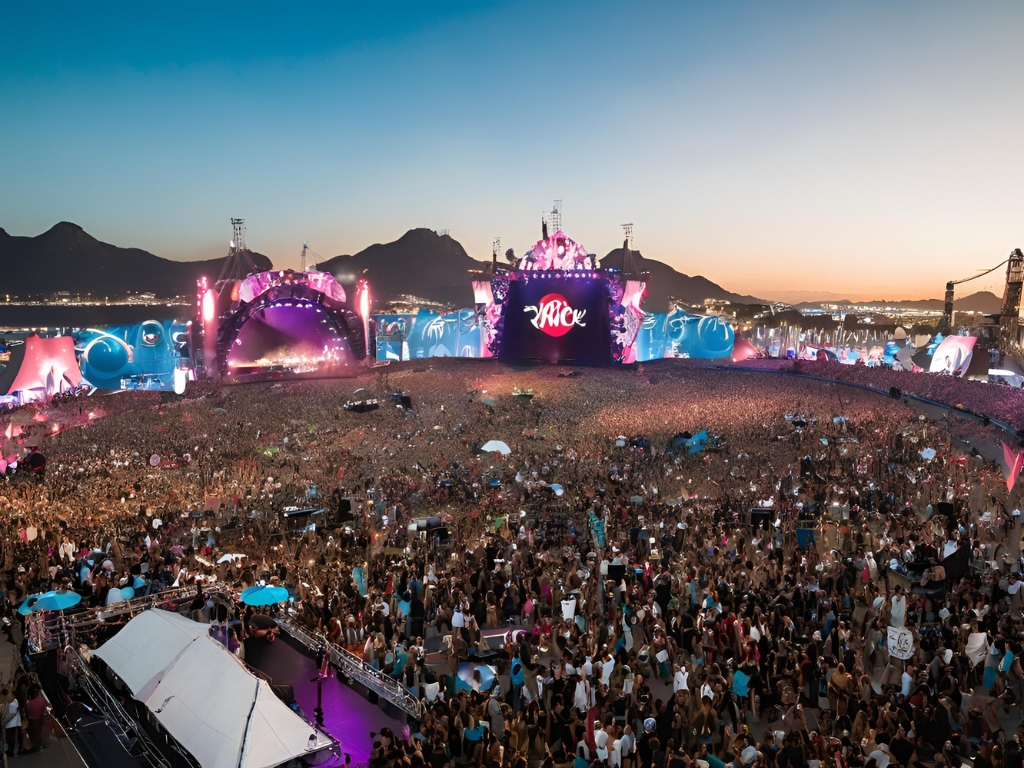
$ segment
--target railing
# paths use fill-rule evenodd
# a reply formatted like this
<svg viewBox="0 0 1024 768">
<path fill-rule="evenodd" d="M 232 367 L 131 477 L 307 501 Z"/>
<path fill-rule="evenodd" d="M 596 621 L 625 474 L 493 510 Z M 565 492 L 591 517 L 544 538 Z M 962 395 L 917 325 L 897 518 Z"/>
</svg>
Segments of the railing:
<svg viewBox="0 0 1024 768">
<path fill-rule="evenodd" d="M 176 612 L 184 605 L 195 598 L 197 589 L 193 587 L 171 589 L 93 609 L 70 611 L 47 611 L 30 614 L 26 620 L 26 629 L 31 653 L 38 653 L 69 645 L 80 646 L 79 635 L 101 628 L 111 626 L 122 616 L 133 616 L 139 612 L 156 607 Z M 222 595 L 227 593 L 220 585 L 204 590 L 204 595 Z"/>
<path fill-rule="evenodd" d="M 92 670 L 87 660 L 73 647 L 68 646 L 64 650 L 66 666 L 68 675 L 75 683 L 80 691 L 86 694 L 98 710 L 104 715 L 107 724 L 113 731 L 128 753 L 141 758 L 154 768 L 172 768 L 172 763 L 155 745 L 141 723 L 133 719 L 123 708 L 118 700 Z M 167 743 L 184 760 L 186 765 L 200 767 L 190 754 L 179 746 L 175 740 L 171 739 Z"/>
<path fill-rule="evenodd" d="M 175 612 L 196 597 L 195 586 L 164 591 L 95 609 L 72 612 L 42 612 L 28 615 L 26 625 L 31 653 L 38 653 L 57 648 L 78 647 L 82 644 L 82 636 L 95 630 L 110 627 L 123 616 L 132 616 L 147 609 L 160 608 Z M 421 703 L 397 680 L 375 668 L 353 653 L 330 642 L 320 633 L 308 630 L 285 619 L 277 619 L 283 630 L 314 652 L 323 645 L 328 650 L 331 663 L 345 674 L 416 720 L 422 718 Z M 219 586 L 204 590 L 204 595 L 228 595 L 227 590 Z"/>
<path fill-rule="evenodd" d="M 327 650 L 331 663 L 345 674 L 418 721 L 423 717 L 419 700 L 407 690 L 404 685 L 365 662 L 362 658 L 331 642 L 319 632 L 310 631 L 287 620 L 278 619 L 278 623 L 285 632 L 315 653 L 321 646 Z"/>
</svg>

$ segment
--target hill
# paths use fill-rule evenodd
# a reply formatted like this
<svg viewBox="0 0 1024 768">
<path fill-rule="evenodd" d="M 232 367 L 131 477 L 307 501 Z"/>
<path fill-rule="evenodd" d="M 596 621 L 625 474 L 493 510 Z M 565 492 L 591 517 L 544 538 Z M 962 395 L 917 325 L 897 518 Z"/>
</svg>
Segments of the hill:
<svg viewBox="0 0 1024 768">
<path fill-rule="evenodd" d="M 60 291 L 116 297 L 131 292 L 150 292 L 162 298 L 178 295 L 192 296 L 199 276 L 218 276 L 224 259 L 188 262 L 170 261 L 138 248 L 122 248 L 99 241 L 74 224 L 62 222 L 37 237 L 14 237 L 0 229 L 0 264 L 16 266 L 5 275 L 4 290 L 13 296 L 50 295 Z M 474 300 L 469 272 L 486 268 L 489 263 L 474 260 L 457 240 L 422 227 L 408 231 L 396 241 L 373 245 L 353 255 L 340 255 L 318 264 L 318 268 L 336 275 L 346 285 L 365 269 L 376 302 L 388 302 L 407 294 L 454 307 L 472 306 Z M 650 274 L 645 310 L 667 311 L 670 297 L 696 305 L 709 298 L 741 303 L 765 303 L 753 297 L 735 294 L 701 276 L 686 276 L 668 265 L 633 252 L 638 267 Z M 615 249 L 600 262 L 603 267 L 622 268 L 623 249 Z M 254 252 L 253 259 L 261 269 L 273 268 L 270 259 Z"/>
<path fill-rule="evenodd" d="M 318 268 L 342 276 L 342 280 L 365 269 L 376 300 L 388 302 L 404 295 L 411 295 L 457 307 L 471 306 L 473 301 L 469 271 L 486 268 L 489 264 L 471 258 L 460 243 L 447 235 L 440 235 L 428 229 L 413 229 L 394 242 L 373 245 L 354 255 L 342 255 L 321 263 Z M 647 298 L 643 307 L 649 311 L 667 311 L 670 296 L 687 303 L 698 304 L 706 298 L 721 299 L 742 303 L 764 303 L 757 299 L 732 293 L 703 277 L 683 275 L 668 265 L 633 252 L 639 269 L 650 273 Z M 623 249 L 615 249 L 599 262 L 604 267 L 622 269 Z"/>
<path fill-rule="evenodd" d="M 679 272 L 672 267 L 659 261 L 643 257 L 640 252 L 633 250 L 632 254 L 638 269 L 649 274 L 644 310 L 652 312 L 664 312 L 669 310 L 669 296 L 688 304 L 699 304 L 706 299 L 726 300 L 733 303 L 752 304 L 766 304 L 764 300 L 749 296 L 735 294 L 702 276 L 689 276 Z M 612 250 L 598 264 L 605 268 L 622 269 L 624 250 L 621 248 Z"/>
<path fill-rule="evenodd" d="M 954 298 L 954 310 L 960 312 L 978 312 L 988 314 L 998 314 L 1001 310 L 1002 298 L 988 291 L 982 291 L 959 298 Z M 847 299 L 836 301 L 827 301 L 830 305 L 853 306 L 887 306 L 907 309 L 940 311 L 944 310 L 944 299 L 903 300 L 891 300 L 881 299 L 870 301 L 851 301 Z M 804 302 L 794 305 L 798 308 L 819 308 L 823 302 Z"/>
<path fill-rule="evenodd" d="M 5 294 L 22 297 L 36 294 L 51 295 L 60 291 L 98 296 L 120 297 L 129 292 L 150 292 L 161 298 L 194 295 L 198 278 L 204 275 L 215 277 L 219 275 L 224 259 L 184 262 L 165 259 L 138 248 L 123 248 L 99 241 L 84 231 L 80 226 L 67 222 L 62 222 L 36 237 L 11 236 L 0 228 L 0 263 L 5 266 L 3 286 Z M 266 256 L 253 252 L 253 259 L 261 269 L 270 269 L 273 265 Z"/>
<path fill-rule="evenodd" d="M 404 295 L 411 295 L 457 307 L 472 306 L 474 300 L 469 271 L 483 269 L 487 264 L 471 258 L 460 243 L 447 235 L 440 235 L 429 229 L 419 228 L 408 231 L 396 241 L 383 244 L 374 244 L 354 255 L 340 255 L 319 264 L 318 269 L 336 274 L 343 283 L 351 281 L 346 277 L 367 270 L 366 276 L 370 283 L 374 300 L 388 302 Z"/>
</svg>

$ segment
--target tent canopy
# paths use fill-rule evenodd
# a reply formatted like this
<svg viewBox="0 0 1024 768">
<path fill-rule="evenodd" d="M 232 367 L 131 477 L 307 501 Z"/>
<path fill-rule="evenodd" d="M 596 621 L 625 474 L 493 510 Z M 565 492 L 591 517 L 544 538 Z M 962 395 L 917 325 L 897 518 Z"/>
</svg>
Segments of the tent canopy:
<svg viewBox="0 0 1024 768">
<path fill-rule="evenodd" d="M 135 616 L 119 633 L 95 651 L 163 726 L 202 766 L 238 766 L 242 768 L 274 768 L 292 759 L 331 747 L 337 742 L 298 716 L 279 699 L 267 683 L 248 672 L 241 662 L 208 634 L 209 626 L 154 608 Z"/>
<path fill-rule="evenodd" d="M 83 380 L 75 355 L 73 339 L 69 336 L 43 339 L 35 335 L 27 338 L 24 344 L 13 348 L 10 361 L 0 377 L 0 395 L 20 395 L 23 401 L 44 400 L 48 397 L 78 386 Z"/>
</svg>

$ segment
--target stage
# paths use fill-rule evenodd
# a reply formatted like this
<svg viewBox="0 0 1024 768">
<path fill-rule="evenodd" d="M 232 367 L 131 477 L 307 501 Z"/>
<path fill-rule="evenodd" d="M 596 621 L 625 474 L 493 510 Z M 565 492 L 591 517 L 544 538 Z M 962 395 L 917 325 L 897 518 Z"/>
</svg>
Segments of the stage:
<svg viewBox="0 0 1024 768">
<path fill-rule="evenodd" d="M 342 756 L 322 764 L 328 766 L 345 765 L 345 754 L 351 755 L 351 764 L 363 763 L 369 760 L 374 739 L 370 736 L 371 732 L 379 733 L 383 727 L 389 727 L 397 734 L 401 734 L 404 724 L 381 707 L 370 703 L 361 692 L 347 685 L 335 676 L 323 680 L 324 730 L 341 743 Z M 317 702 L 316 664 L 301 645 L 283 633 L 274 643 L 252 638 L 246 642 L 246 662 L 270 678 L 274 684 L 289 684 L 293 686 L 296 702 L 306 716 L 313 721 Z"/>
</svg>

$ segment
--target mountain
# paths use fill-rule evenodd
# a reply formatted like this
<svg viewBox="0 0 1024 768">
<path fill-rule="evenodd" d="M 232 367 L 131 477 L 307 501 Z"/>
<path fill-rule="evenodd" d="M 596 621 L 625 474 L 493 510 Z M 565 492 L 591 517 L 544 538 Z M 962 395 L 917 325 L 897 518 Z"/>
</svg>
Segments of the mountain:
<svg viewBox="0 0 1024 768">
<path fill-rule="evenodd" d="M 647 296 L 642 307 L 648 312 L 664 312 L 669 310 L 669 296 L 688 304 L 700 304 L 705 299 L 727 300 L 733 303 L 750 304 L 766 304 L 764 300 L 749 296 L 735 294 L 702 276 L 691 276 L 678 272 L 672 267 L 659 261 L 643 257 L 639 251 L 633 251 L 632 256 L 640 271 L 650 273 L 647 282 Z M 609 252 L 599 263 L 602 268 L 622 269 L 625 252 L 620 247 Z"/>
<path fill-rule="evenodd" d="M 67 291 L 77 294 L 118 297 L 130 292 L 150 292 L 162 298 L 193 295 L 199 276 L 218 277 L 224 259 L 184 262 L 165 259 L 140 249 L 119 247 L 99 241 L 74 224 L 62 222 L 37 237 L 11 236 L 0 228 L 0 263 L 8 267 L 3 285 L 4 292 L 18 297 Z M 372 245 L 354 255 L 340 255 L 319 264 L 317 268 L 335 275 L 344 283 L 350 283 L 365 269 L 374 300 L 385 303 L 407 294 L 454 307 L 472 306 L 474 299 L 469 271 L 487 268 L 490 263 L 474 260 L 456 239 L 421 228 L 409 231 L 394 242 Z M 670 296 L 688 304 L 699 304 L 706 298 L 726 300 L 736 303 L 765 303 L 756 298 L 734 294 L 705 278 L 681 274 L 667 264 L 632 253 L 638 267 L 649 274 L 648 296 L 643 307 L 649 311 L 667 311 Z M 613 250 L 599 263 L 606 268 L 622 268 L 623 250 Z M 269 258 L 254 252 L 253 259 L 261 270 L 273 268 Z"/>
<path fill-rule="evenodd" d="M 955 298 L 954 303 L 954 307 L 955 311 L 966 311 L 979 312 L 987 314 L 999 314 L 1002 309 L 1002 297 L 996 295 L 989 291 L 982 291 L 967 296 L 962 299 Z"/>
<path fill-rule="evenodd" d="M 832 305 L 855 306 L 886 306 L 906 309 L 940 311 L 944 310 L 944 299 L 894 300 L 879 299 L 871 301 L 852 301 L 845 299 L 836 301 L 832 300 L 823 303 Z M 1001 312 L 1002 298 L 988 291 L 982 291 L 960 298 L 954 298 L 954 310 L 958 312 L 977 312 L 987 314 L 997 314 Z M 819 308 L 823 302 L 803 302 L 795 305 L 797 309 L 812 308 Z"/>
<path fill-rule="evenodd" d="M 11 236 L 0 228 L 0 262 L 5 268 L 3 293 L 23 297 L 34 294 L 50 295 L 61 291 L 98 296 L 120 297 L 129 292 L 148 292 L 162 298 L 194 295 L 198 278 L 204 276 L 215 278 L 219 275 L 224 259 L 184 262 L 169 260 L 137 248 L 122 248 L 99 241 L 73 223 L 61 222 L 37 237 Z M 253 253 L 252 257 L 258 267 L 265 270 L 273 267 L 271 261 L 261 254 Z"/>
<path fill-rule="evenodd" d="M 366 277 L 371 287 L 371 294 L 376 302 L 386 302 L 404 295 L 411 295 L 457 307 L 472 307 L 474 299 L 469 271 L 482 269 L 489 265 L 471 258 L 460 243 L 447 235 L 440 235 L 429 229 L 419 228 L 408 231 L 396 241 L 383 244 L 374 244 L 354 255 L 340 255 L 319 264 L 318 269 L 335 274 L 344 283 L 350 282 L 351 276 L 367 270 Z"/>
</svg>

